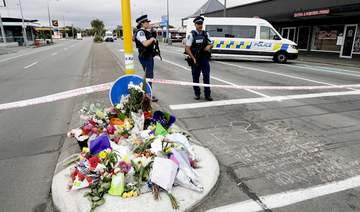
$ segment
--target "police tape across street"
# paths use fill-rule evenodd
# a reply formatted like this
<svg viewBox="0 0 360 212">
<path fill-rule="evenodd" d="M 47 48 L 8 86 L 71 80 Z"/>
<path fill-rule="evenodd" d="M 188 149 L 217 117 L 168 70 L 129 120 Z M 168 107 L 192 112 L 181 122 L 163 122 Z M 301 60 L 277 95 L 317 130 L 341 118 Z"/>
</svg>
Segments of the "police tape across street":
<svg viewBox="0 0 360 212">
<path fill-rule="evenodd" d="M 156 83 L 173 85 L 192 86 L 209 87 L 220 88 L 237 89 L 260 90 L 320 90 L 339 89 L 343 89 L 360 88 L 360 84 L 344 85 L 318 86 L 248 86 L 226 85 L 220 85 L 197 83 L 188 82 L 180 81 L 169 80 L 157 79 L 148 79 L 147 77 L 146 81 Z M 0 111 L 5 110 L 12 109 L 51 102 L 65 99 L 83 95 L 101 91 L 108 90 L 113 86 L 113 81 L 108 83 L 100 84 L 72 90 L 59 93 L 31 99 L 14 102 L 2 104 L 0 104 Z"/>
</svg>

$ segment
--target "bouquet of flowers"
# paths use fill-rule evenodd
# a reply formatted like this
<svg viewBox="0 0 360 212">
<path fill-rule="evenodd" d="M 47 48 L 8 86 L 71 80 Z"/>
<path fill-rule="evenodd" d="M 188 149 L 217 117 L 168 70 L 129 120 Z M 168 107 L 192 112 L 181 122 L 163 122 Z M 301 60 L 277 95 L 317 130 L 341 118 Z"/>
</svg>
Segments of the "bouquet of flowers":
<svg viewBox="0 0 360 212">
<path fill-rule="evenodd" d="M 83 148 L 78 162 L 71 170 L 70 176 L 72 180 L 68 185 L 73 189 L 75 184 L 79 184 L 83 187 L 90 187 L 90 191 L 84 194 L 92 203 L 91 210 L 105 203 L 104 194 L 126 197 L 136 197 L 146 190 L 146 185 L 154 193 L 154 198 L 158 199 L 160 192 L 165 190 L 171 201 L 174 210 L 180 206 L 171 192 L 173 185 L 180 185 L 201 192 L 203 190 L 199 182 L 199 178 L 194 168 L 198 166 L 198 159 L 188 141 L 188 135 L 174 131 L 171 126 L 176 120 L 176 116 L 160 111 L 154 111 L 151 105 L 150 96 L 141 89 L 142 85 L 137 86 L 130 83 L 128 87 L 128 96 L 122 96 L 120 104 L 114 104 L 110 109 L 102 108 L 99 102 L 95 104 L 85 104 L 81 111 L 81 117 L 87 121 L 82 126 L 72 130 L 68 133 L 68 137 L 73 137 L 78 141 L 86 143 L 90 141 L 90 148 Z"/>
</svg>

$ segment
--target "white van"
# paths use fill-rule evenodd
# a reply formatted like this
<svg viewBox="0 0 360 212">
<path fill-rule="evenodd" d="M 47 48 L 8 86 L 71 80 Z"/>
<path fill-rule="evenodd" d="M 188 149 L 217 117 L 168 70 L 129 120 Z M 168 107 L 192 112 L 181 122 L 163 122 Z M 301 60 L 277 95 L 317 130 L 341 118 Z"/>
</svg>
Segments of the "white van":
<svg viewBox="0 0 360 212">
<path fill-rule="evenodd" d="M 106 41 L 104 42 L 114 42 L 113 33 L 110 31 L 106 31 L 105 35 L 103 39 Z"/>
<path fill-rule="evenodd" d="M 77 40 L 82 40 L 82 36 L 81 33 L 77 33 Z"/>
<path fill-rule="evenodd" d="M 271 58 L 274 62 L 284 63 L 289 59 L 296 59 L 298 56 L 297 44 L 287 39 L 282 38 L 280 34 L 276 31 L 270 23 L 263 19 L 259 18 L 232 18 L 210 17 L 205 17 L 203 29 L 208 32 L 214 45 L 212 52 L 212 56 L 224 56 L 228 57 L 231 56 L 252 57 Z M 192 19 L 188 19 L 186 38 L 190 34 L 192 30 L 196 30 Z"/>
</svg>

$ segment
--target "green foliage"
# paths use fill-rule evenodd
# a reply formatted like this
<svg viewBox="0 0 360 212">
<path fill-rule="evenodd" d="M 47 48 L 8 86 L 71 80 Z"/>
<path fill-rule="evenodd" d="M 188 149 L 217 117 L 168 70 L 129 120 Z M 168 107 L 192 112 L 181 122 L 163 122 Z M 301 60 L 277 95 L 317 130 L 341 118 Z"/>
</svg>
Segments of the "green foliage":
<svg viewBox="0 0 360 212">
<path fill-rule="evenodd" d="M 102 36 L 98 34 L 96 35 L 95 36 L 93 40 L 95 41 L 93 42 L 99 43 L 103 42 Z"/>
<path fill-rule="evenodd" d="M 103 21 L 99 20 L 100 19 L 96 19 L 92 21 L 91 20 L 91 25 L 94 30 L 95 31 L 97 35 L 101 35 L 103 28 L 104 30 L 104 25 Z"/>
</svg>

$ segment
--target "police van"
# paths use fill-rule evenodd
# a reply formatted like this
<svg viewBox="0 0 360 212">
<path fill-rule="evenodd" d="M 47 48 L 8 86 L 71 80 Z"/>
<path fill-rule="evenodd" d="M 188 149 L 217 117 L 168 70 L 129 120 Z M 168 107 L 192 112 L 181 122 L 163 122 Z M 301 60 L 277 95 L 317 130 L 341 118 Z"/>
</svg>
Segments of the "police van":
<svg viewBox="0 0 360 212">
<path fill-rule="evenodd" d="M 209 17 L 204 17 L 203 30 L 205 30 L 209 33 L 212 42 L 214 46 L 212 50 L 212 56 L 233 57 L 231 56 L 270 58 L 275 62 L 284 63 L 289 59 L 296 59 L 298 56 L 297 44 L 287 39 L 282 38 L 280 34 L 276 31 L 270 23 L 263 19 L 259 18 L 231 18 Z M 188 19 L 186 38 L 195 28 L 194 24 L 191 19 Z"/>
</svg>

